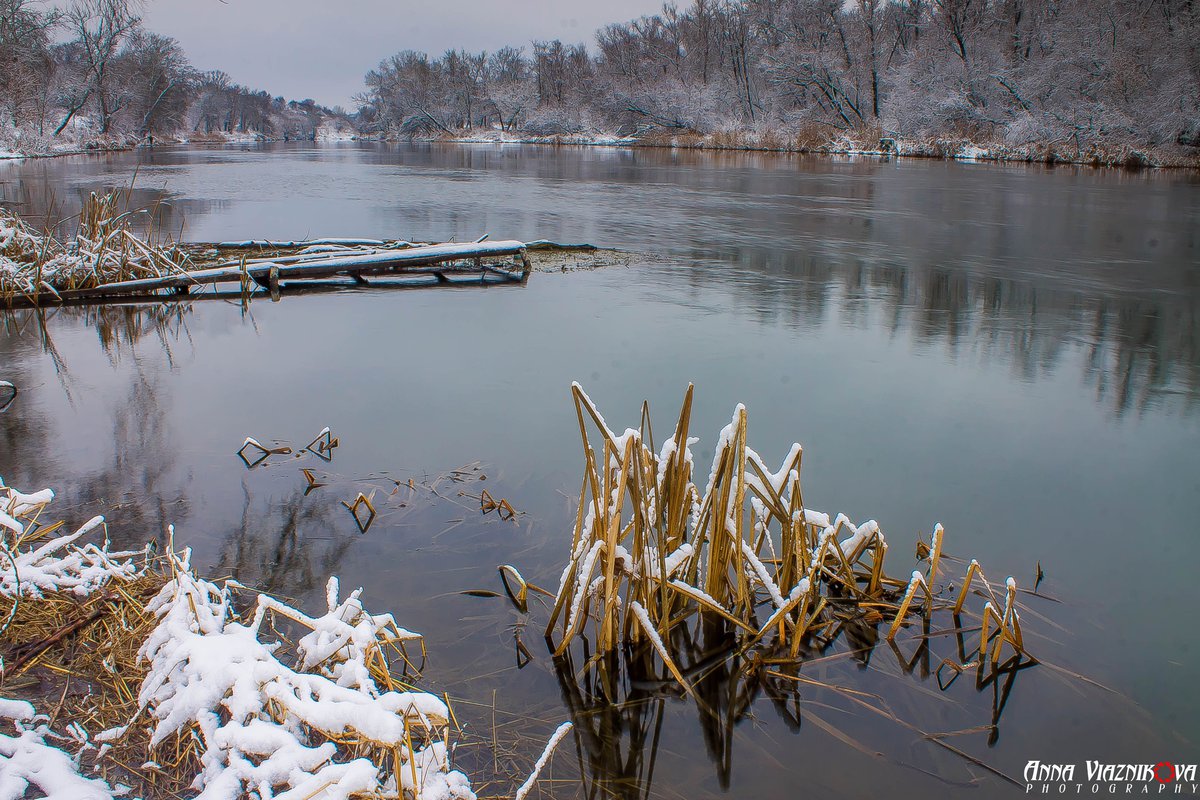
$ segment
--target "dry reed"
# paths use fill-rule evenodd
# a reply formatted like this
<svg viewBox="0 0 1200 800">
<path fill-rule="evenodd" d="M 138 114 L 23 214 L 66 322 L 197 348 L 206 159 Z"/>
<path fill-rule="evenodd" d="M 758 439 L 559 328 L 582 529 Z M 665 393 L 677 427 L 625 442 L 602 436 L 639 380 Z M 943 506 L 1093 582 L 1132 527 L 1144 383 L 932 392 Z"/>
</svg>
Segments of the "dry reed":
<svg viewBox="0 0 1200 800">
<path fill-rule="evenodd" d="M 77 229 L 72 238 L 60 239 L 50 230 L 37 231 L 19 216 L 0 207 L 0 301 L 10 305 L 19 297 L 31 303 L 44 296 L 55 297 L 60 291 L 92 288 L 113 282 L 178 274 L 190 268 L 190 259 L 181 247 L 155 230 L 156 212 L 126 208 L 127 195 L 117 191 L 102 194 L 89 193 L 77 217 Z M 142 232 L 134 232 L 134 220 L 145 220 Z"/>
<path fill-rule="evenodd" d="M 843 514 L 833 519 L 804 507 L 800 478 L 802 447 L 793 445 L 778 471 L 771 471 L 747 442 L 747 413 L 741 405 L 720 435 L 706 486 L 694 483 L 690 436 L 693 387 L 689 386 L 672 435 L 657 449 L 645 403 L 638 428 L 615 434 L 579 385 L 572 389 L 586 463 L 571 548 L 546 630 L 561 691 L 577 729 L 579 774 L 592 795 L 649 792 L 667 700 L 685 692 L 693 702 L 721 785 L 729 786 L 735 725 L 753 715 L 757 698 L 765 695 L 790 730 L 800 730 L 802 718 L 837 740 L 872 756 L 882 755 L 821 715 L 823 707 L 867 714 L 915 734 L 956 759 L 1015 784 L 1014 779 L 896 713 L 881 696 L 825 681 L 824 663 L 844 659 L 866 665 L 877 645 L 885 640 L 903 672 L 935 676 L 944 692 L 963 672 L 974 671 L 976 691 L 994 690 L 990 724 L 976 728 L 994 737 L 1017 673 L 1038 662 L 1029 655 L 1022 635 L 1017 583 L 991 584 L 973 560 L 956 592 L 949 566 L 963 563 L 945 552 L 946 533 L 940 524 L 917 549 L 918 568 L 906 580 L 890 576 L 883 567 L 889 545 L 874 520 L 855 527 Z M 946 658 L 932 655 L 938 642 L 956 645 Z M 800 690 L 823 693 L 824 703 L 803 697 Z M 935 631 L 932 623 L 940 615 L 953 623 Z M 915 636 L 901 633 L 916 622 Z M 985 601 L 979 614 L 968 606 Z"/>
<path fill-rule="evenodd" d="M 702 491 L 694 482 L 689 430 L 694 387 L 688 387 L 673 435 L 656 451 L 647 406 L 643 404 L 641 426 L 615 435 L 578 384 L 572 389 L 586 463 L 568 563 L 545 632 L 558 657 L 590 626 L 596 658 L 620 645 L 648 641 L 679 685 L 689 688 L 669 650 L 673 630 L 695 614 L 717 617 L 738 629 L 743 652 L 770 638 L 796 659 L 805 641 L 846 618 L 878 623 L 890 616 L 889 642 L 916 616 L 928 621 L 937 610 L 960 615 L 972 590 L 985 597 L 979 659 L 999 666 L 1005 644 L 1016 655 L 1032 658 L 1025 652 L 1013 578 L 1005 582 L 1002 601 L 975 561 L 971 563 L 954 602 L 934 589 L 946 563 L 943 527 L 936 526 L 921 560 L 927 565 L 902 581 L 884 572 L 887 541 L 874 520 L 855 527 L 843 514 L 833 519 L 804 507 L 800 478 L 802 447 L 794 444 L 779 470 L 773 472 L 747 443 L 747 413 L 741 405 L 720 435 L 708 483 Z"/>
</svg>

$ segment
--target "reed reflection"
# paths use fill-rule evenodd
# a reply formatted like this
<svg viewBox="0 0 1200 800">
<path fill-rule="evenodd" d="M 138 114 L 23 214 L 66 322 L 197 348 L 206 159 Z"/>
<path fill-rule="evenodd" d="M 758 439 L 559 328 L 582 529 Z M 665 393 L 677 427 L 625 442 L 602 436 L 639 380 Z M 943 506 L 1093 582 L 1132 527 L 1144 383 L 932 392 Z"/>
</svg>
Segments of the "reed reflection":
<svg viewBox="0 0 1200 800">
<path fill-rule="evenodd" d="M 72 437 L 59 427 L 66 427 L 63 418 L 34 403 L 15 403 L 0 419 L 0 434 L 6 457 L 2 474 L 6 481 L 40 485 L 49 476 L 70 469 L 71 480 L 55 486 L 61 507 L 72 508 L 73 516 L 119 516 L 121 523 L 111 533 L 117 547 L 139 547 L 149 541 L 165 546 L 168 525 L 186 519 L 191 509 L 185 480 L 180 479 L 180 449 L 170 411 L 172 402 L 154 356 L 162 355 L 169 370 L 179 338 L 186 336 L 187 307 L 143 309 L 91 308 L 10 311 L 3 314 L 4 335 L 0 335 L 0 355 L 16 386 L 35 384 L 39 356 L 49 362 L 69 409 L 97 405 L 97 398 L 86 382 L 78 378 L 75 369 L 88 367 L 87 359 L 71 347 L 60 347 L 57 340 L 69 322 L 95 331 L 102 351 L 113 365 L 128 360 L 128 379 L 122 382 L 104 431 L 105 420 L 89 414 L 90 434 L 98 434 L 112 443 L 98 450 L 103 455 L 98 462 L 84 466 L 70 453 L 51 443 Z M 148 350 L 140 345 L 151 338 L 156 343 Z"/>
<path fill-rule="evenodd" d="M 812 751 L 810 737 L 829 737 L 861 752 L 924 771 L 945 785 L 968 786 L 974 772 L 989 772 L 994 780 L 1012 783 L 1012 778 L 986 763 L 984 751 L 1000 739 L 1000 722 L 1021 673 L 1038 662 L 1017 653 L 991 669 L 975 666 L 960 671 L 970 677 L 956 691 L 960 673 L 931 661 L 928 638 L 907 656 L 897 644 L 881 649 L 887 661 L 876 669 L 908 676 L 910 692 L 893 684 L 886 697 L 856 686 L 856 675 L 868 669 L 881 639 L 877 625 L 846 617 L 829 628 L 826 634 L 807 639 L 798 660 L 791 657 L 785 641 L 747 650 L 740 644 L 737 629 L 710 613 L 672 631 L 670 654 L 693 689 L 689 696 L 664 668 L 651 647 L 627 647 L 605 654 L 594 654 L 585 642 L 552 660 L 562 700 L 575 726 L 576 766 L 582 785 L 579 797 L 631 800 L 660 796 L 687 796 L 675 787 L 654 784 L 660 746 L 678 747 L 664 732 L 664 722 L 681 704 L 691 707 L 714 776 L 723 791 L 733 785 L 735 740 L 740 728 L 759 726 L 768 707 L 787 732 L 798 737 L 799 758 Z M 914 734 L 933 751 L 917 757 L 898 746 L 906 734 Z M 971 649 L 959 631 L 959 666 L 970 663 Z M 935 730 L 932 725 L 960 719 L 962 730 Z"/>
</svg>

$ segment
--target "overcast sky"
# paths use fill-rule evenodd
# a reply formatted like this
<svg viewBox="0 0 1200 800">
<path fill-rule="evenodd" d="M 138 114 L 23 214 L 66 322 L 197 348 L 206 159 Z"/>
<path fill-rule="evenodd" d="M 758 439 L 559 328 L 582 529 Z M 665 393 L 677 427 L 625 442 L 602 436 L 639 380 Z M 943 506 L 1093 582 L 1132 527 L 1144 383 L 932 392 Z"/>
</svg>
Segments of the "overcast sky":
<svg viewBox="0 0 1200 800">
<path fill-rule="evenodd" d="M 142 17 L 148 29 L 178 39 L 193 65 L 201 70 L 222 69 L 236 82 L 291 99 L 311 98 L 325 105 L 352 108 L 351 97 L 362 89 L 362 76 L 384 58 L 407 48 L 438 55 L 450 47 L 492 51 L 507 44 L 527 47 L 533 39 L 560 39 L 593 45 L 595 29 L 610 22 L 626 20 L 659 10 L 660 0 L 422 0 L 148 0 Z"/>
</svg>

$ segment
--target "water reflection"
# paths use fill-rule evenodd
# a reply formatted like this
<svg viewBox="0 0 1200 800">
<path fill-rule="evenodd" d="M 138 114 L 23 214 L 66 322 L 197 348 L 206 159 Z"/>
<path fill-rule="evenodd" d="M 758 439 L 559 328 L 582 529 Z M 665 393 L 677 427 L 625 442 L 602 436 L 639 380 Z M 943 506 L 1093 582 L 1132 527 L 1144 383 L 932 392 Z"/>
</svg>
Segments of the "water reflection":
<svg viewBox="0 0 1200 800">
<path fill-rule="evenodd" d="M 169 477 L 177 470 L 180 453 L 163 388 L 163 376 L 153 363 L 142 363 L 136 356 L 140 342 L 151 335 L 170 365 L 177 340 L 186 333 L 186 308 L 164 306 L 140 309 L 109 307 L 4 312 L 4 328 L 9 334 L 0 338 L 0 350 L 11 381 L 18 386 L 36 384 L 29 351 L 40 351 L 51 366 L 69 406 L 78 408 L 95 400 L 77 378 L 72 358 L 56 342 L 59 314 L 95 332 L 102 350 L 114 365 L 127 356 L 132 366 L 112 407 L 107 430 L 88 431 L 112 442 L 98 465 L 55 488 L 59 496 L 58 507 L 78 516 L 96 513 L 119 516 L 123 524 L 113 533 L 117 545 L 137 547 L 149 540 L 165 546 L 169 524 L 187 516 L 190 506 L 185 489 Z M 43 479 L 45 461 L 57 455 L 71 462 L 71 453 L 52 453 L 50 442 L 64 433 L 54 430 L 56 419 L 37 405 L 14 405 L 0 429 L 7 457 L 2 474 L 8 483 L 24 488 Z M 104 425 L 106 421 L 93 417 L 92 424 Z"/>
<path fill-rule="evenodd" d="M 1200 603 L 1190 570 L 1200 556 L 1191 531 L 1197 488 L 1199 194 L 1185 177 L 908 165 L 657 152 L 375 146 L 157 152 L 141 160 L 136 186 L 169 198 L 192 240 L 337 234 L 437 239 L 482 235 L 589 240 L 663 256 L 647 264 L 568 275 L 537 275 L 520 293 L 473 290 L 308 295 L 239 309 L 217 301 L 0 314 L 0 375 L 22 391 L 0 420 L 0 475 L 16 486 L 61 488 L 74 515 L 109 514 L 115 535 L 161 537 L 168 522 L 196 553 L 194 564 L 290 595 L 315 594 L 329 570 L 429 637 L 431 658 L 477 731 L 492 705 L 538 722 L 509 728 L 525 755 L 568 714 L 579 723 L 581 794 L 634 796 L 635 780 L 653 795 L 773 797 L 803 781 L 816 794 L 927 797 L 984 773 L 944 748 L 871 723 L 879 717 L 840 694 L 791 680 L 785 666 L 727 657 L 718 631 L 681 643 L 707 712 L 637 669 L 621 703 L 580 661 L 554 665 L 529 631 L 505 605 L 461 592 L 501 589 L 495 566 L 512 562 L 533 582 L 554 588 L 574 510 L 559 492 L 578 489 L 576 431 L 565 388 L 580 378 L 605 407 L 634 411 L 643 398 L 672 405 L 688 380 L 700 386 L 697 429 L 711 437 L 737 400 L 754 410 L 756 442 L 805 442 L 814 505 L 879 519 L 903 541 L 937 518 L 959 537 L 964 551 L 1019 577 L 1041 560 L 1063 605 L 1029 627 L 1046 633 L 1036 652 L 1130 694 L 1148 710 L 1145 728 L 1115 696 L 1082 697 L 1048 669 L 956 680 L 939 704 L 938 659 L 909 641 L 899 653 L 880 646 L 874 625 L 850 625 L 797 674 L 886 697 L 894 714 L 937 731 L 987 728 L 945 741 L 1013 774 L 1028 760 L 1163 758 L 1196 732 L 1195 659 L 1172 616 L 1144 612 Z M 0 198 L 47 204 L 92 188 L 128 185 L 137 156 L 0 165 Z M 481 517 L 478 501 L 449 491 L 407 510 L 395 483 L 478 459 L 496 467 L 485 486 L 520 509 L 519 525 Z M 286 459 L 248 472 L 234 453 L 247 434 L 301 448 L 325 424 L 341 439 L 334 466 Z M 1136 603 L 1125 593 L 1130 547 L 1159 563 L 1161 581 L 1139 583 Z M 340 502 L 375 489 L 381 517 L 364 536 Z M 901 753 L 886 763 L 823 731 L 818 718 L 872 752 Z M 301 466 L 315 466 L 325 487 L 305 495 Z M 1142 537 L 1131 546 L 1128 509 Z"/>
<path fill-rule="evenodd" d="M 46 165 L 41 169 L 31 169 L 8 181 L 0 180 L 0 206 L 17 213 L 39 231 L 50 231 L 60 238 L 68 238 L 75 233 L 78 215 L 89 194 L 117 192 L 120 196 L 122 208 L 135 212 L 130 218 L 132 230 L 180 240 L 187 239 L 187 220 L 189 215 L 214 212 L 227 204 L 216 202 L 181 201 L 163 185 L 149 185 L 133 176 L 121 182 L 109 181 L 64 184 L 55 166 Z"/>
<path fill-rule="evenodd" d="M 758 259 L 754 253 L 743 253 L 745 270 L 726 285 L 735 299 L 760 322 L 780 321 L 800 334 L 811 333 L 831 321 L 859 330 L 884 329 L 891 337 L 906 336 L 918 349 L 937 345 L 953 358 L 1010 365 L 1014 378 L 1026 383 L 1053 377 L 1072 353 L 1083 353 L 1081 381 L 1092 390 L 1095 400 L 1118 416 L 1155 410 L 1192 415 L 1200 405 L 1200 314 L 1195 306 L 1171 297 L 1160 299 L 1040 288 L 1028 282 L 994 277 L 977 278 L 964 271 L 947 269 L 910 270 L 896 264 L 874 267 L 858 263 L 844 270 L 814 257 Z M 108 358 L 117 360 L 148 336 L 156 339 L 170 366 L 180 343 L 194 346 L 186 323 L 195 301 L 0 312 L 9 335 L 0 340 L 0 354 L 8 342 L 35 340 L 64 377 L 70 370 L 55 345 L 49 321 L 58 316 L 93 329 Z M 696 292 L 706 288 L 710 275 L 677 267 L 671 275 L 682 274 Z"/>
<path fill-rule="evenodd" d="M 307 493 L 297 489 L 281 499 L 264 504 L 256 503 L 252 492 L 244 481 L 243 485 L 244 499 L 240 520 L 222 536 L 218 557 L 213 568 L 217 574 L 226 575 L 246 585 L 279 596 L 302 597 L 324 586 L 330 575 L 336 575 L 347 550 L 355 540 L 355 535 L 339 529 L 332 521 L 333 506 L 307 500 Z"/>
<path fill-rule="evenodd" d="M 1196 305 L 1173 295 L 1160 298 L 1037 287 L 1029 281 L 990 276 L 978 277 L 962 269 L 937 268 L 914 271 L 897 264 L 871 266 L 859 261 L 842 269 L 830 261 L 800 254 L 783 255 L 754 250 L 739 253 L 743 270 L 728 284 L 738 301 L 760 321 L 781 320 L 803 335 L 835 319 L 838 324 L 863 330 L 881 328 L 893 336 L 907 336 L 917 347 L 940 346 L 953 357 L 1010 365 L 1015 378 L 1027 382 L 1051 377 L 1063 367 L 1068 352 L 1084 352 L 1083 383 L 1093 389 L 1096 402 L 1108 407 L 1118 416 L 1154 408 L 1176 413 L 1194 413 L 1200 400 L 1200 315 Z M 691 274 L 691 285 L 698 291 L 710 276 L 699 270 Z"/>
<path fill-rule="evenodd" d="M 905 686 L 892 685 L 885 696 L 858 688 L 850 664 L 866 671 L 879 639 L 877 626 L 855 616 L 840 620 L 834 614 L 828 632 L 807 642 L 798 660 L 789 656 L 787 643 L 744 651 L 733 627 L 709 615 L 689 625 L 675 625 L 669 645 L 673 659 L 692 688 L 690 697 L 664 669 L 649 645 L 592 655 L 586 642 L 552 661 L 562 701 L 575 725 L 578 774 L 583 784 L 579 796 L 633 799 L 652 796 L 688 796 L 670 786 L 655 785 L 654 775 L 667 714 L 681 705 L 692 707 L 706 754 L 722 791 L 733 786 L 735 740 L 738 727 L 762 727 L 762 711 L 769 706 L 787 733 L 826 736 L 866 753 L 921 771 L 945 786 L 969 787 L 981 771 L 1012 784 L 1015 780 L 986 763 L 986 751 L 1000 738 L 1000 721 L 1020 674 L 1037 663 L 1017 654 L 985 671 L 981 666 L 959 670 L 973 676 L 976 698 L 951 690 L 960 673 L 944 666 L 930 670 L 930 636 L 943 637 L 948 630 L 957 641 L 958 661 L 945 664 L 974 664 L 964 631 L 979 631 L 955 617 L 953 628 L 932 632 L 926 618 L 924 633 L 911 657 L 903 654 L 899 645 L 889 642 L 895 662 L 881 668 L 918 681 Z M 903 752 L 895 747 L 896 733 L 915 732 L 940 758 Z M 962 729 L 922 730 L 924 726 L 962 723 Z M 937 674 L 936 691 L 928 680 Z M 905 696 L 913 690 L 916 702 Z"/>
</svg>

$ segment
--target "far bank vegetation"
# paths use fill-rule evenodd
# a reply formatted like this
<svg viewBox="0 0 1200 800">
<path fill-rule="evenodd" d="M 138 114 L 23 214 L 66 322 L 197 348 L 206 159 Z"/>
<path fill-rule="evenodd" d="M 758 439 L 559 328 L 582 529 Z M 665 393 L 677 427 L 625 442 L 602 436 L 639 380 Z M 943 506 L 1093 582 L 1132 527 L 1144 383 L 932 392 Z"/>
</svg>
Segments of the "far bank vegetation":
<svg viewBox="0 0 1200 800">
<path fill-rule="evenodd" d="M 1109 164 L 1200 165 L 1200 7 L 1192 0 L 697 0 L 686 6 L 667 4 L 656 14 L 603 26 L 591 42 L 539 41 L 484 53 L 452 49 L 437 57 L 408 49 L 386 58 L 366 75 L 355 113 L 240 86 L 224 73 L 191 66 L 178 41 L 144 29 L 132 0 L 74 0 L 65 4 L 0 0 L 0 152 L 46 153 L 174 139 L 197 142 L 257 139 L 424 138 L 639 144 Z"/>
<path fill-rule="evenodd" d="M 347 138 L 356 131 L 345 110 L 324 108 L 310 99 L 295 102 L 238 84 L 220 70 L 201 71 L 191 64 L 178 41 L 145 29 L 136 0 L 78 0 L 54 4 L 31 0 L 0 0 L 0 153 L 49 154 L 86 149 L 111 149 L 157 140 L 222 141 L 261 138 Z"/>
<path fill-rule="evenodd" d="M 1108 163 L 1195 163 L 1200 149 L 1200 9 L 1190 0 L 697 0 L 685 8 L 667 3 L 660 13 L 601 28 L 593 46 L 536 40 L 529 49 L 503 48 L 491 54 L 452 50 L 437 59 L 409 50 L 387 59 L 367 75 L 360 114 L 364 129 L 380 135 L 477 135 L 494 130 L 567 140 L 607 135 L 675 145 L 799 150 L 907 152 L 911 154 Z"/>
</svg>

